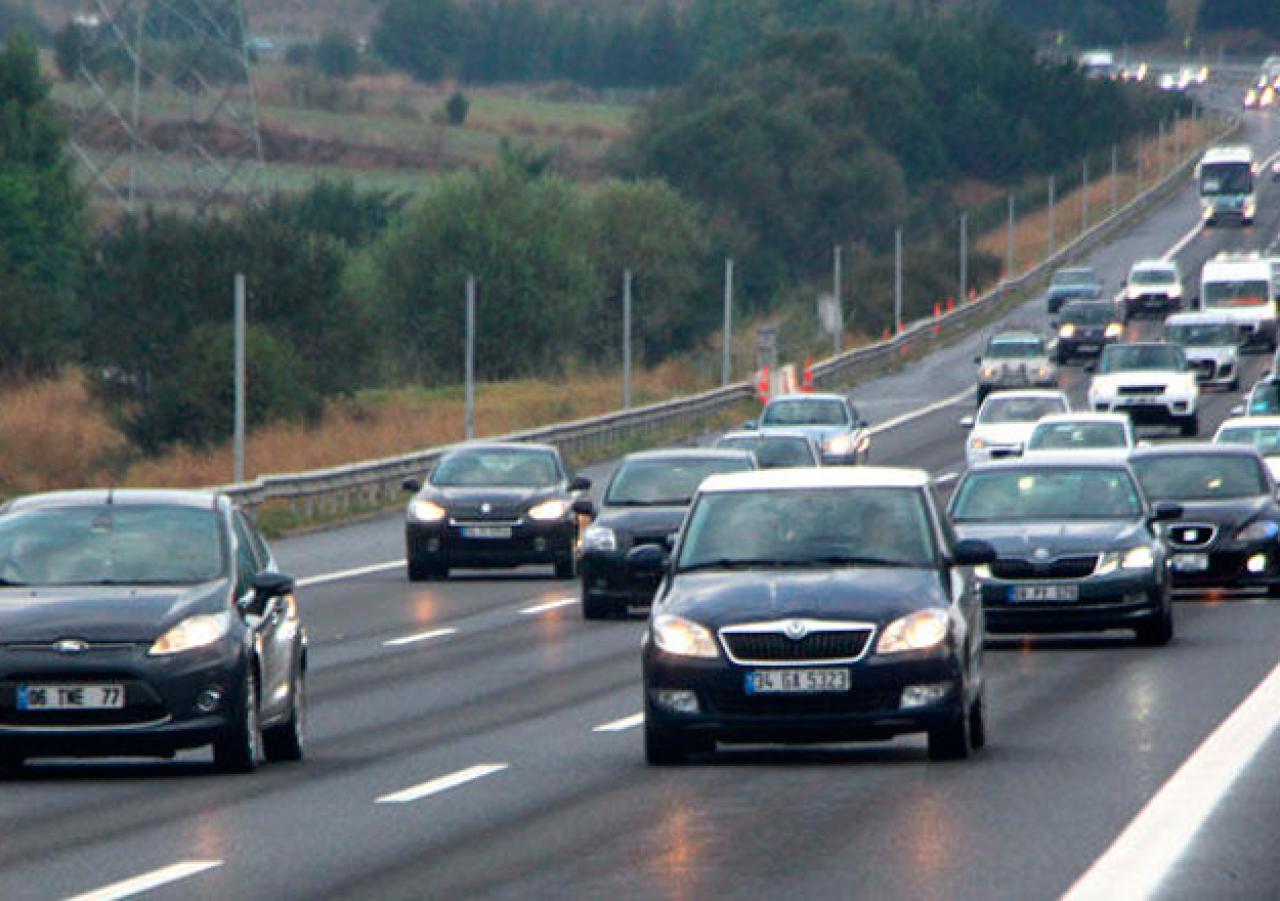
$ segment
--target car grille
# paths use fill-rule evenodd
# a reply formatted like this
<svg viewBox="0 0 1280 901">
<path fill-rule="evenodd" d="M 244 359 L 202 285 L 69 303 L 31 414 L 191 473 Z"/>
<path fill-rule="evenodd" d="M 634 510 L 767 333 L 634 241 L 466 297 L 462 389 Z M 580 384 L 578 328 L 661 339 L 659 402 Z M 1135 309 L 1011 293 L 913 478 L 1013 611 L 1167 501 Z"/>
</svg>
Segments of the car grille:
<svg viewBox="0 0 1280 901">
<path fill-rule="evenodd" d="M 1118 394 L 1123 395 L 1158 395 L 1164 393 L 1165 387 L 1161 385 L 1143 385 L 1141 386 L 1122 386 L 1118 388 Z"/>
<path fill-rule="evenodd" d="M 715 713 L 728 716 L 757 716 L 766 717 L 843 715 L 897 710 L 900 705 L 901 689 L 863 689 L 856 686 L 849 692 L 794 694 L 783 696 L 755 695 L 725 692 L 713 692 L 707 700 Z"/>
<path fill-rule="evenodd" d="M 641 535 L 635 535 L 632 540 L 632 547 L 638 547 L 648 545 L 654 545 L 666 548 L 667 536 L 664 532 L 663 534 Z"/>
<path fill-rule="evenodd" d="M 827 662 L 853 662 L 865 654 L 875 629 L 870 623 L 827 623 L 818 621 L 788 620 L 778 622 L 725 627 L 719 633 L 730 658 L 740 664 L 761 664 Z M 807 633 L 795 639 L 787 634 L 786 628 L 789 623 L 804 623 Z"/>
<path fill-rule="evenodd" d="M 1166 528 L 1166 536 L 1170 544 L 1177 548 L 1203 548 L 1212 544 L 1217 534 L 1217 528 L 1214 524 L 1202 523 L 1179 523 Z"/>
<path fill-rule="evenodd" d="M 1000 558 L 990 565 L 991 573 L 998 578 L 1007 580 L 1020 579 L 1060 579 L 1083 578 L 1092 574 L 1096 570 L 1098 554 L 1062 557 L 1041 563 L 1021 558 Z"/>
</svg>

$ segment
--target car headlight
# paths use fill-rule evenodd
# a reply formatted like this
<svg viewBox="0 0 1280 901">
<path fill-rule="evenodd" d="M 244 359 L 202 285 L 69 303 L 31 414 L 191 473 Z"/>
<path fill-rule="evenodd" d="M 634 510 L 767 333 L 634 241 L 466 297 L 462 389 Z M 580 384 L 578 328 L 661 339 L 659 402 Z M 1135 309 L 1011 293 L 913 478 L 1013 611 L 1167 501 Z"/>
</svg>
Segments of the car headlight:
<svg viewBox="0 0 1280 901">
<path fill-rule="evenodd" d="M 537 504 L 529 509 L 528 514 L 532 519 L 539 521 L 551 521 L 563 518 L 570 509 L 570 505 L 566 500 L 554 499 Z"/>
<path fill-rule="evenodd" d="M 824 443 L 824 449 L 828 454 L 841 456 L 853 453 L 855 448 L 855 443 L 853 437 L 847 434 L 833 436 Z"/>
<path fill-rule="evenodd" d="M 1255 542 L 1275 539 L 1280 533 L 1280 525 L 1270 520 L 1258 520 L 1242 528 L 1235 536 L 1237 541 L 1244 542 Z"/>
<path fill-rule="evenodd" d="M 988 443 L 983 437 L 972 437 L 969 442 L 969 447 L 974 450 L 980 450 L 985 448 Z"/>
<path fill-rule="evenodd" d="M 1167 294 L 1170 298 L 1174 298 L 1176 299 L 1181 298 L 1183 291 L 1181 285 L 1173 285 L 1168 288 Z"/>
<path fill-rule="evenodd" d="M 947 612 L 938 608 L 928 608 L 907 615 L 893 621 L 886 627 L 877 644 L 877 653 L 882 654 L 927 650 L 936 647 L 944 642 L 950 634 L 950 622 Z"/>
<path fill-rule="evenodd" d="M 653 640 L 659 649 L 666 653 L 678 656 L 705 658 L 717 658 L 719 654 L 714 637 L 709 629 L 688 619 L 671 614 L 662 614 L 654 618 L 651 629 Z"/>
<path fill-rule="evenodd" d="M 996 367 L 987 366 L 982 368 L 981 373 L 981 377 L 985 379 L 995 379 L 998 375 L 998 371 Z"/>
<path fill-rule="evenodd" d="M 1141 545 L 1122 552 L 1110 552 L 1103 554 L 1095 570 L 1096 575 L 1106 575 L 1119 569 L 1130 570 L 1139 570 L 1150 569 L 1154 564 L 1154 554 L 1149 546 Z"/>
<path fill-rule="evenodd" d="M 409 516 L 416 521 L 425 523 L 438 522 L 446 516 L 447 512 L 444 507 L 431 501 L 423 499 L 416 499 L 409 504 Z"/>
<path fill-rule="evenodd" d="M 1105 331 L 1105 337 L 1112 338 L 1117 338 L 1123 335 L 1124 331 L 1124 327 L 1122 323 L 1114 322 L 1107 325 Z"/>
<path fill-rule="evenodd" d="M 1069 338 L 1073 337 L 1076 331 L 1076 327 L 1074 323 L 1063 323 L 1059 329 L 1059 336 L 1063 338 Z"/>
<path fill-rule="evenodd" d="M 153 643 L 148 652 L 150 656 L 159 656 L 175 654 L 208 646 L 220 640 L 228 633 L 231 622 L 229 610 L 215 614 L 200 614 L 187 617 L 171 628 Z"/>
<path fill-rule="evenodd" d="M 611 552 L 617 550 L 617 541 L 615 532 L 610 528 L 597 525 L 590 525 L 585 531 L 583 537 L 583 548 L 586 550 Z"/>
<path fill-rule="evenodd" d="M 1051 377 L 1053 373 L 1050 367 L 1046 365 L 1038 368 L 1036 377 L 1039 379 L 1047 379 Z"/>
</svg>

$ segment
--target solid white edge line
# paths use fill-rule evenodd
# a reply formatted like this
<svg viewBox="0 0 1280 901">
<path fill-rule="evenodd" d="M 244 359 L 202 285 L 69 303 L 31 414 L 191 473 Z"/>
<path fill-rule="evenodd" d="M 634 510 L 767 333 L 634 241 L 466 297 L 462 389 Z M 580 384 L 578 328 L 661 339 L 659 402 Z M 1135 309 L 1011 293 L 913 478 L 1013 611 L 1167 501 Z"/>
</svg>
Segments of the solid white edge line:
<svg viewBox="0 0 1280 901">
<path fill-rule="evenodd" d="M 644 718 L 643 711 L 612 721 L 592 727 L 592 732 L 599 733 L 609 733 L 625 731 L 642 725 Z"/>
<path fill-rule="evenodd" d="M 1063 897 L 1068 901 L 1088 901 L 1115 898 L 1143 899 L 1154 893 L 1185 852 L 1199 830 L 1280 724 L 1280 665 L 1276 666 L 1177 770 L 1093 865 L 1078 879 Z"/>
<path fill-rule="evenodd" d="M 869 434 L 874 435 L 887 431 L 960 402 L 976 391 L 975 387 L 971 386 L 958 393 L 920 408 L 890 419 L 872 427 L 868 430 Z"/>
<path fill-rule="evenodd" d="M 553 610 L 578 603 L 579 599 L 576 597 L 568 597 L 538 604 L 517 611 L 522 615 L 530 616 Z"/>
<path fill-rule="evenodd" d="M 409 788 L 378 797 L 374 803 L 381 804 L 399 804 L 413 802 L 504 770 L 509 767 L 509 763 L 490 763 L 475 765 L 444 776 L 439 777 Z"/>
<path fill-rule="evenodd" d="M 457 628 L 447 627 L 387 640 L 382 643 L 386 647 L 397 647 L 449 636 L 457 633 Z"/>
<path fill-rule="evenodd" d="M 404 559 L 399 559 L 327 573 L 297 579 L 295 585 L 300 588 L 304 588 L 391 570 L 397 568 L 402 568 L 406 565 Z"/>
<path fill-rule="evenodd" d="M 222 860 L 186 860 L 124 880 L 68 899 L 68 901 L 113 901 L 133 896 L 223 865 Z"/>
</svg>

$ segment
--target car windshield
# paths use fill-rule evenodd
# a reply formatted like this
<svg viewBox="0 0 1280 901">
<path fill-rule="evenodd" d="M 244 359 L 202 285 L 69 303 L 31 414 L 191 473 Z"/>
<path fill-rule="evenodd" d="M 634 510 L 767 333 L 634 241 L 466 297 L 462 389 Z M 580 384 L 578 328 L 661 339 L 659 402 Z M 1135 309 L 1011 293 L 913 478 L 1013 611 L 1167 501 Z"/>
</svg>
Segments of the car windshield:
<svg viewBox="0 0 1280 901">
<path fill-rule="evenodd" d="M 796 400 L 775 401 L 767 406 L 761 419 L 761 424 L 768 426 L 849 425 L 849 418 L 844 404 L 838 400 L 828 399 L 804 399 Z"/>
<path fill-rule="evenodd" d="M 1004 395 L 995 395 L 984 402 L 979 414 L 978 422 L 982 424 L 996 424 L 1034 422 L 1047 415 L 1067 412 L 1065 401 L 1058 397 L 1019 397 Z"/>
<path fill-rule="evenodd" d="M 1248 412 L 1253 415 L 1280 413 L 1280 383 L 1268 383 L 1255 386 L 1250 395 Z"/>
<path fill-rule="evenodd" d="M 1202 164 L 1200 185 L 1202 194 L 1207 196 L 1223 194 L 1234 195 L 1250 193 L 1253 189 L 1252 165 L 1247 162 Z"/>
<path fill-rule="evenodd" d="M 988 343 L 984 356 L 993 359 L 1022 359 L 1042 357 L 1046 355 L 1042 342 L 1038 339 L 995 339 Z"/>
<path fill-rule="evenodd" d="M 740 449 L 754 453 L 761 469 L 778 468 L 813 467 L 819 463 L 809 442 L 802 437 L 759 435 L 725 437 L 717 442 L 717 447 Z"/>
<path fill-rule="evenodd" d="M 959 485 L 952 507 L 952 518 L 956 521 L 991 521 L 1137 518 L 1143 511 L 1137 488 L 1128 472 L 1120 467 L 1056 468 L 1018 468 L 971 472 Z"/>
<path fill-rule="evenodd" d="M 1167 327 L 1167 333 L 1170 340 L 1182 346 L 1224 346 L 1237 344 L 1239 339 L 1236 327 L 1230 323 L 1197 323 L 1195 324 L 1172 324 Z"/>
<path fill-rule="evenodd" d="M 1141 286 L 1160 286 L 1176 284 L 1178 280 L 1176 270 L 1159 268 L 1136 269 L 1132 272 L 1129 280 L 1131 284 Z"/>
<path fill-rule="evenodd" d="M 1097 278 L 1091 269 L 1068 269 L 1055 272 L 1051 279 L 1051 287 L 1072 287 L 1093 286 L 1097 284 Z"/>
<path fill-rule="evenodd" d="M 1184 371 L 1186 367 L 1185 358 L 1180 348 L 1172 345 L 1121 344 L 1108 346 L 1103 353 L 1097 369 L 1099 374 L 1133 371 Z"/>
<path fill-rule="evenodd" d="M 1038 425 L 1028 441 L 1028 449 L 1053 450 L 1124 448 L 1128 445 L 1124 424 L 1113 422 L 1051 422 Z"/>
<path fill-rule="evenodd" d="M 1216 443 L 1246 445 L 1255 447 L 1263 456 L 1280 456 L 1280 426 L 1242 426 L 1225 427 L 1215 438 Z"/>
<path fill-rule="evenodd" d="M 1266 481 L 1260 461 L 1250 456 L 1205 453 L 1145 457 L 1133 461 L 1133 468 L 1148 497 L 1154 500 L 1192 501 L 1249 498 L 1266 493 Z"/>
<path fill-rule="evenodd" d="M 918 489 L 863 487 L 729 491 L 706 493 L 697 498 L 678 557 L 678 570 L 707 568 L 856 565 L 930 567 L 936 555 L 933 531 L 922 493 Z"/>
<path fill-rule="evenodd" d="M 1113 306 L 1109 303 L 1072 303 L 1065 306 L 1062 311 L 1061 316 L 1062 321 L 1085 324 L 1102 324 L 1117 320 L 1116 312 Z"/>
<path fill-rule="evenodd" d="M 478 448 L 451 453 L 438 464 L 430 479 L 432 484 L 441 487 L 551 487 L 561 480 L 561 471 L 554 454 L 547 451 L 517 448 Z"/>
<path fill-rule="evenodd" d="M 1205 282 L 1202 287 L 1202 303 L 1207 308 L 1244 307 L 1264 305 L 1268 300 L 1268 282 L 1263 280 L 1251 280 L 1249 281 L 1221 281 Z"/>
<path fill-rule="evenodd" d="M 638 459 L 625 461 L 610 483 L 605 499 L 605 504 L 617 506 L 686 506 L 703 480 L 713 474 L 747 470 L 752 468 L 749 458 L 690 458 Z"/>
<path fill-rule="evenodd" d="M 209 508 L 99 504 L 18 510 L 0 516 L 0 576 L 6 584 L 39 585 L 102 584 L 194 584 L 224 577 L 228 565 L 220 523 L 211 503 Z"/>
</svg>

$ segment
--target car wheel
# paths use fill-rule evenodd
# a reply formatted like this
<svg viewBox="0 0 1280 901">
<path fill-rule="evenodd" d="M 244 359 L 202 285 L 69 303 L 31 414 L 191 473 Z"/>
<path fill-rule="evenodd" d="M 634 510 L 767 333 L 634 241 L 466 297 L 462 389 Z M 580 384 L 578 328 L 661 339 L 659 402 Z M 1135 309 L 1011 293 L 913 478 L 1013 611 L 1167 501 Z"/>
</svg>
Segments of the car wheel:
<svg viewBox="0 0 1280 901">
<path fill-rule="evenodd" d="M 1056 355 L 1056 361 L 1059 366 L 1064 366 L 1070 364 L 1070 355 L 1059 350 Z"/>
<path fill-rule="evenodd" d="M 235 711 L 234 721 L 213 744 L 214 767 L 224 772 L 249 773 L 256 769 L 262 761 L 263 757 L 256 682 L 251 669 L 247 667 L 245 679 Z"/>
<path fill-rule="evenodd" d="M 1193 415 L 1180 421 L 1180 427 L 1181 435 L 1185 437 L 1193 437 L 1197 435 L 1198 431 L 1198 417 Z"/>
<path fill-rule="evenodd" d="M 651 766 L 674 766 L 687 763 L 690 755 L 699 752 L 708 753 L 714 750 L 714 740 L 692 740 L 681 737 L 669 731 L 650 726 L 647 721 L 644 727 L 644 743 L 646 763 Z"/>
<path fill-rule="evenodd" d="M 294 676 L 291 693 L 292 697 L 292 706 L 288 720 L 263 732 L 263 743 L 266 761 L 300 761 L 304 755 L 306 716 L 305 687 L 305 677 L 301 671 Z"/>
<path fill-rule="evenodd" d="M 985 708 L 984 697 L 980 694 L 974 701 L 970 708 L 969 717 L 969 744 L 971 749 L 976 750 L 983 748 L 986 743 Z"/>
<path fill-rule="evenodd" d="M 599 595 L 589 592 L 584 588 L 582 596 L 582 610 L 583 618 L 587 620 L 599 620 L 607 618 L 612 612 L 605 598 Z"/>
<path fill-rule="evenodd" d="M 928 730 L 928 755 L 931 760 L 940 761 L 962 760 L 968 757 L 972 748 L 970 727 L 971 721 L 971 713 L 962 713 L 944 726 Z"/>
<path fill-rule="evenodd" d="M 434 580 L 442 580 L 448 578 L 448 566 L 438 559 L 434 559 L 421 555 L 410 554 L 408 558 L 408 577 L 410 582 L 420 582 Z"/>
<path fill-rule="evenodd" d="M 1171 601 L 1167 596 L 1161 610 L 1135 629 L 1135 637 L 1138 644 L 1145 647 L 1161 647 L 1169 644 L 1174 634 L 1173 611 Z"/>
<path fill-rule="evenodd" d="M 1237 392 L 1240 387 L 1240 383 L 1238 377 L 1229 382 L 1228 391 L 1231 392 Z"/>
<path fill-rule="evenodd" d="M 555 573 L 555 578 L 566 580 L 577 578 L 577 558 L 572 552 L 568 555 L 557 559 L 554 565 Z"/>
</svg>

